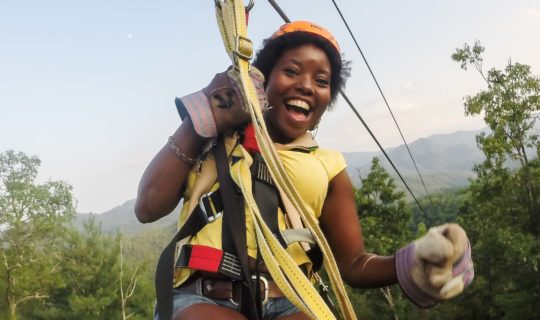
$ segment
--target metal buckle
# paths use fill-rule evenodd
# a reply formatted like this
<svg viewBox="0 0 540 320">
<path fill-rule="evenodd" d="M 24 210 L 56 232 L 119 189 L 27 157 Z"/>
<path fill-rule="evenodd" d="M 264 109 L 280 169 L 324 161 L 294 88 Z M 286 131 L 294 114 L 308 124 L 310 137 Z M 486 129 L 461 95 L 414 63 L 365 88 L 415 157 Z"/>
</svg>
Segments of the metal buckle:
<svg viewBox="0 0 540 320">
<path fill-rule="evenodd" d="M 241 281 L 232 280 L 232 298 L 230 298 L 228 299 L 230 303 L 231 303 L 235 306 L 240 306 L 240 303 L 235 301 L 234 299 L 235 287 L 235 286 L 239 281 L 241 286 L 242 285 Z M 239 299 L 241 300 L 241 292 L 240 290 L 240 295 Z"/>
<path fill-rule="evenodd" d="M 236 39 L 235 40 L 235 47 L 233 53 L 234 51 L 235 56 L 242 58 L 244 60 L 249 61 L 253 56 L 253 45 L 252 41 L 248 38 L 243 36 L 237 35 Z"/>
<path fill-rule="evenodd" d="M 260 282 L 262 282 L 264 286 L 264 297 L 262 303 L 262 305 L 266 305 L 269 299 L 269 285 L 268 281 L 264 276 L 260 275 L 259 276 Z M 234 298 L 230 298 L 229 301 L 234 305 L 239 307 L 239 303 L 234 300 Z M 257 276 L 256 275 L 252 275 L 252 280 L 257 280 Z M 262 290 L 260 289 L 260 285 L 258 282 L 257 285 L 256 290 Z M 233 285 L 240 281 L 233 280 Z M 234 287 L 233 289 L 233 295 L 234 293 Z"/>
<path fill-rule="evenodd" d="M 202 195 L 199 200 L 199 207 L 201 210 L 208 224 L 213 222 L 223 214 L 223 211 L 221 211 L 216 213 L 214 209 L 216 209 L 215 208 L 211 199 L 210 196 L 213 193 L 207 193 L 203 195 Z M 203 201 L 206 197 L 207 198 L 211 208 L 211 217 L 209 214 Z"/>
<path fill-rule="evenodd" d="M 268 302 L 269 298 L 269 285 L 268 281 L 263 275 L 259 275 L 260 282 L 262 282 L 264 286 L 264 297 L 262 303 L 264 305 Z M 252 275 L 252 280 L 257 280 L 257 276 L 256 275 Z M 260 287 L 258 282 L 257 285 L 257 290 L 260 290 Z"/>
</svg>

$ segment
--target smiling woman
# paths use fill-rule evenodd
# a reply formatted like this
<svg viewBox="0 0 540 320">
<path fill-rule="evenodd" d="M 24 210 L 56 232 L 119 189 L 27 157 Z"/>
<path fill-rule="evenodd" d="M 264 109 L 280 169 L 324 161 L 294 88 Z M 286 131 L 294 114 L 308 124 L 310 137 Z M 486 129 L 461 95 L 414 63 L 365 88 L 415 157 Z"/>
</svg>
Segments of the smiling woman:
<svg viewBox="0 0 540 320">
<path fill-rule="evenodd" d="M 295 319 L 321 318 L 319 310 L 327 317 L 332 312 L 325 306 L 308 306 L 304 299 L 320 298 L 315 291 L 293 290 L 281 280 L 272 277 L 276 272 L 255 235 L 257 226 L 253 221 L 259 217 L 247 203 L 253 198 L 265 224 L 286 251 L 287 259 L 312 288 L 323 259 L 320 248 L 306 244 L 315 242 L 314 237 L 295 220 L 295 213 L 275 184 L 262 157 L 240 94 L 237 70 L 231 68 L 218 75 L 201 91 L 177 99 L 177 106 L 183 122 L 147 168 L 139 185 L 136 213 L 141 222 L 155 221 L 171 211 L 183 197 L 184 203 L 180 216 L 180 232 L 186 241 L 176 243 L 174 282 L 158 288 L 158 310 L 164 304 L 160 297 L 172 295 L 173 319 Z M 458 294 L 472 281 L 473 269 L 467 237 L 458 225 L 445 225 L 431 231 L 429 239 L 420 240 L 402 249 L 394 256 L 378 256 L 366 252 L 357 213 L 352 184 L 345 170 L 346 163 L 340 152 L 319 147 L 309 132 L 315 127 L 344 84 L 349 71 L 342 59 L 337 42 L 327 30 L 310 22 L 300 21 L 284 25 L 266 41 L 257 56 L 250 74 L 263 110 L 264 120 L 290 181 L 301 196 L 308 215 L 318 221 L 331 250 L 327 255 L 333 254 L 343 280 L 352 287 L 381 287 L 399 282 L 407 296 L 418 305 L 426 307 Z M 173 272 L 158 266 L 158 272 Z M 166 318 L 160 313 L 155 319 Z M 246 195 L 246 187 L 253 195 Z M 279 268 L 291 267 L 281 264 Z"/>
</svg>

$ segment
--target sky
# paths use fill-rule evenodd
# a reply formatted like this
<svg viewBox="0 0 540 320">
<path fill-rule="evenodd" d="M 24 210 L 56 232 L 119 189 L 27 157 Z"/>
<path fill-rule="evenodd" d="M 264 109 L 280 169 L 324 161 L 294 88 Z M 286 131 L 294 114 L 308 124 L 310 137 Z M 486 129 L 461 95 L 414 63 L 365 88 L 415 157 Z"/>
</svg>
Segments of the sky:
<svg viewBox="0 0 540 320">
<path fill-rule="evenodd" d="M 78 212 L 101 213 L 136 197 L 138 183 L 147 164 L 181 123 L 174 106 L 174 98 L 196 91 L 205 86 L 216 73 L 225 69 L 230 63 L 223 47 L 215 19 L 213 1 L 127 0 L 104 1 L 56 0 L 44 1 L 0 0 L 0 153 L 10 149 L 38 156 L 42 162 L 38 181 L 62 180 L 72 184 Z M 408 142 L 434 134 L 483 128 L 482 117 L 465 117 L 462 97 L 474 94 L 485 87 L 482 78 L 472 70 L 464 71 L 449 57 L 457 48 L 479 39 L 485 48 L 484 63 L 486 69 L 504 67 L 509 59 L 530 65 L 534 74 L 540 74 L 540 2 L 536 0 L 437 0 L 386 0 L 374 1 L 343 0 L 337 1 L 374 73 Z M 398 146 L 402 141 L 388 111 L 359 53 L 331 1 L 327 0 L 277 0 L 283 10 L 292 20 L 311 20 L 326 27 L 336 36 L 347 60 L 352 61 L 352 74 L 345 91 L 384 147 Z M 317 136 L 320 146 L 343 151 L 374 151 L 377 147 L 346 104 L 340 98 L 332 111 L 324 115 Z M 250 16 L 248 32 L 256 48 L 284 22 L 266 0 L 257 0 Z"/>
</svg>

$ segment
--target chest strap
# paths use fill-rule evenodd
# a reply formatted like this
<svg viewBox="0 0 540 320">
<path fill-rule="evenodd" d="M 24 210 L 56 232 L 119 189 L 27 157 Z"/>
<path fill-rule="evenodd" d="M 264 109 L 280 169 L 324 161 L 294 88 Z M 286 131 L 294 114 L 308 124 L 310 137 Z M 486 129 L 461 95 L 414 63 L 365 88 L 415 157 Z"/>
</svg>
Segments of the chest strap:
<svg viewBox="0 0 540 320">
<path fill-rule="evenodd" d="M 235 251 L 238 256 L 241 266 L 244 281 L 243 284 L 246 290 L 242 290 L 240 302 L 240 311 L 249 319 L 257 320 L 261 318 L 262 312 L 261 305 L 255 301 L 255 289 L 251 279 L 251 275 L 249 267 L 249 260 L 247 252 L 246 229 L 246 219 L 245 202 L 241 189 L 240 191 L 231 177 L 224 140 L 224 136 L 219 135 L 215 154 L 219 185 L 224 207 L 224 211 L 222 225 L 222 232 L 228 232 L 232 239 Z"/>
<path fill-rule="evenodd" d="M 251 167 L 253 195 L 258 208 L 265 222 L 280 243 L 282 247 L 286 248 L 287 244 L 284 239 L 279 229 L 278 220 L 278 208 L 280 205 L 280 197 L 264 160 L 260 153 L 255 153 L 253 156 L 253 162 Z"/>
</svg>

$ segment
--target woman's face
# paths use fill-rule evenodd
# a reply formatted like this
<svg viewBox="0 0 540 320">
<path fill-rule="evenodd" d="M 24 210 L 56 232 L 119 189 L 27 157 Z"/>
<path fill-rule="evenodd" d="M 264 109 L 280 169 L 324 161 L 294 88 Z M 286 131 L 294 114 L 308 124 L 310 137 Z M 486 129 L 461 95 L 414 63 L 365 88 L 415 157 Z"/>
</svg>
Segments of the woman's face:
<svg viewBox="0 0 540 320">
<path fill-rule="evenodd" d="M 288 143 L 301 136 L 316 125 L 329 104 L 331 96 L 330 88 L 331 74 L 331 65 L 325 52 L 317 46 L 310 44 L 306 44 L 285 51 L 276 63 L 271 72 L 266 87 L 266 92 L 269 104 L 272 108 L 266 111 L 264 115 L 269 133 L 275 143 Z"/>
</svg>

